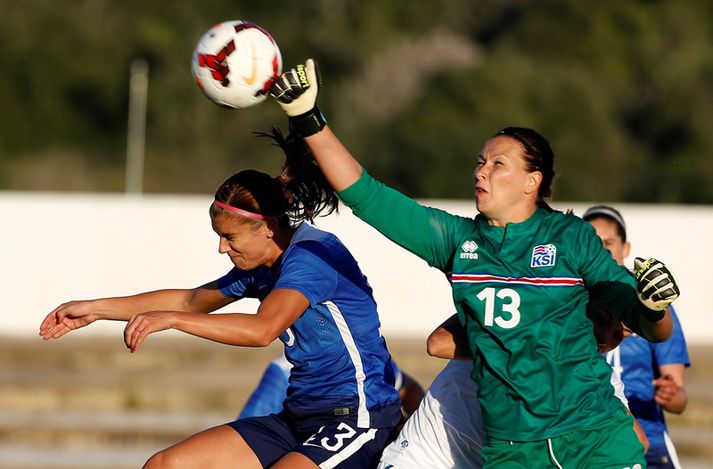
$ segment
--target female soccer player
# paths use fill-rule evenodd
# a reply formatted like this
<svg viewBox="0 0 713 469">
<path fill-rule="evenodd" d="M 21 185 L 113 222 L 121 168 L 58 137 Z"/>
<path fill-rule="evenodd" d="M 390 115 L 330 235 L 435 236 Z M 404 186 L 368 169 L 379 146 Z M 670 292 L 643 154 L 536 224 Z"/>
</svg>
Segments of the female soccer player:
<svg viewBox="0 0 713 469">
<path fill-rule="evenodd" d="M 546 139 L 528 128 L 505 128 L 486 141 L 478 157 L 474 174 L 477 214 L 472 220 L 421 205 L 370 177 L 334 135 L 316 105 L 318 86 L 313 60 L 284 73 L 270 91 L 289 116 L 291 128 L 306 140 L 331 185 L 356 215 L 399 244 L 449 275 L 459 319 L 465 327 L 473 360 L 472 376 L 478 385 L 486 440 L 482 453 L 486 467 L 640 467 L 644 465 L 643 450 L 633 431 L 631 418 L 611 392 L 610 369 L 598 352 L 585 311 L 590 295 L 639 334 L 654 341 L 665 340 L 671 333 L 672 320 L 665 310 L 679 291 L 667 268 L 653 258 L 639 265 L 635 280 L 612 260 L 591 227 L 578 217 L 551 210 L 545 199 L 551 194 L 554 155 Z"/>
<path fill-rule="evenodd" d="M 336 199 L 301 139 L 284 138 L 275 130 L 272 135 L 288 156 L 282 176 L 276 178 L 254 170 L 240 171 L 220 185 L 210 208 L 211 224 L 220 238 L 219 251 L 229 256 L 235 267 L 226 276 L 197 288 L 186 290 L 162 290 L 126 297 L 67 302 L 49 313 L 41 325 L 40 334 L 44 339 L 55 339 L 100 319 L 129 321 L 124 332 L 125 343 L 134 353 L 149 335 L 169 328 L 222 343 L 263 348 L 279 337 L 284 344 L 285 356 L 293 366 L 284 409 L 280 414 L 238 420 L 204 431 L 150 457 L 145 468 L 267 467 L 282 468 L 363 468 L 378 462 L 378 455 L 401 418 L 399 395 L 395 389 L 390 356 L 380 332 L 376 306 L 369 284 L 346 247 L 333 235 L 302 222 L 336 206 Z M 246 296 L 262 301 L 256 314 L 206 314 Z"/>
</svg>

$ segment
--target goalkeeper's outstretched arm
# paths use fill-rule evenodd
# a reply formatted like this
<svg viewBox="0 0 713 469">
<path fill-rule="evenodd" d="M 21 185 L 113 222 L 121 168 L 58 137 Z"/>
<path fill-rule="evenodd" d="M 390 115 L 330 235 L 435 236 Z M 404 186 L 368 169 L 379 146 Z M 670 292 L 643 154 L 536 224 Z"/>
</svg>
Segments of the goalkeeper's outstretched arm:
<svg viewBox="0 0 713 469">
<path fill-rule="evenodd" d="M 305 65 L 300 65 L 282 74 L 278 80 L 271 89 L 271 94 L 278 102 L 289 117 L 290 132 L 295 133 L 304 138 L 323 172 L 335 191 L 340 191 L 352 185 L 361 177 L 362 167 L 328 127 L 325 119 L 318 107 L 316 101 L 319 87 L 318 70 L 314 59 L 308 59 Z"/>
</svg>

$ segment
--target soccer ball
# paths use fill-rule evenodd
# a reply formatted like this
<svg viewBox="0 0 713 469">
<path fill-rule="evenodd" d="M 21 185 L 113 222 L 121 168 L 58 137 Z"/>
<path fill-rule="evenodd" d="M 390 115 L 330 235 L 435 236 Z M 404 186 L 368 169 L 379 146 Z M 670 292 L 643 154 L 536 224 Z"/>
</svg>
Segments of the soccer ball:
<svg viewBox="0 0 713 469">
<path fill-rule="evenodd" d="M 240 109 L 253 106 L 265 100 L 271 86 L 279 76 L 282 70 L 282 59 L 278 46 L 270 34 L 264 29 L 256 24 L 244 21 L 227 21 L 215 25 L 200 38 L 194 50 L 192 58 L 192 72 L 195 82 L 207 97 L 217 104 L 228 107 Z"/>
</svg>

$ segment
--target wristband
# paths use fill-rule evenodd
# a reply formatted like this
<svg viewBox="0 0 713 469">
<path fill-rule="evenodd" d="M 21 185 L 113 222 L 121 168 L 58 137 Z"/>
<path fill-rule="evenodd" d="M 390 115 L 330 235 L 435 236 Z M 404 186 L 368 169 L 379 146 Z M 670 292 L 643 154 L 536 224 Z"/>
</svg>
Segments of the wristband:
<svg viewBox="0 0 713 469">
<path fill-rule="evenodd" d="M 654 323 L 659 321 L 663 319 L 666 313 L 666 309 L 658 311 L 655 311 L 648 308 L 645 308 L 642 314 L 645 319 L 650 322 Z"/>
<path fill-rule="evenodd" d="M 319 132 L 326 126 L 327 122 L 325 118 L 317 106 L 316 106 L 309 111 L 297 116 L 289 116 L 289 129 L 291 134 L 295 134 L 302 138 L 307 137 Z"/>
</svg>

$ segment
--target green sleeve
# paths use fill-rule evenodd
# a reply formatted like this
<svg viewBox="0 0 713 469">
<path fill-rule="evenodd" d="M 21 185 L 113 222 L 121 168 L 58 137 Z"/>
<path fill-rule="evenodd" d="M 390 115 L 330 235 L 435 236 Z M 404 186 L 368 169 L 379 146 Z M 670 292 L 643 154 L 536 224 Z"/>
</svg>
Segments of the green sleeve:
<svg viewBox="0 0 713 469">
<path fill-rule="evenodd" d="M 337 193 L 338 197 L 360 218 L 396 243 L 425 260 L 430 265 L 444 271 L 448 270 L 453 253 L 457 247 L 458 240 L 457 233 L 464 229 L 472 229 L 474 221 L 465 218 L 452 215 L 444 211 L 424 206 L 376 180 L 363 170 L 360 179 L 349 187 Z"/>
<path fill-rule="evenodd" d="M 580 267 L 582 275 L 591 296 L 597 299 L 617 319 L 622 321 L 631 329 L 638 333 L 638 319 L 646 307 L 639 301 L 636 291 L 636 283 L 633 277 L 625 267 L 618 265 L 609 252 L 603 245 L 590 223 L 583 222 L 579 234 L 579 245 L 583 248 L 582 263 Z"/>
</svg>

